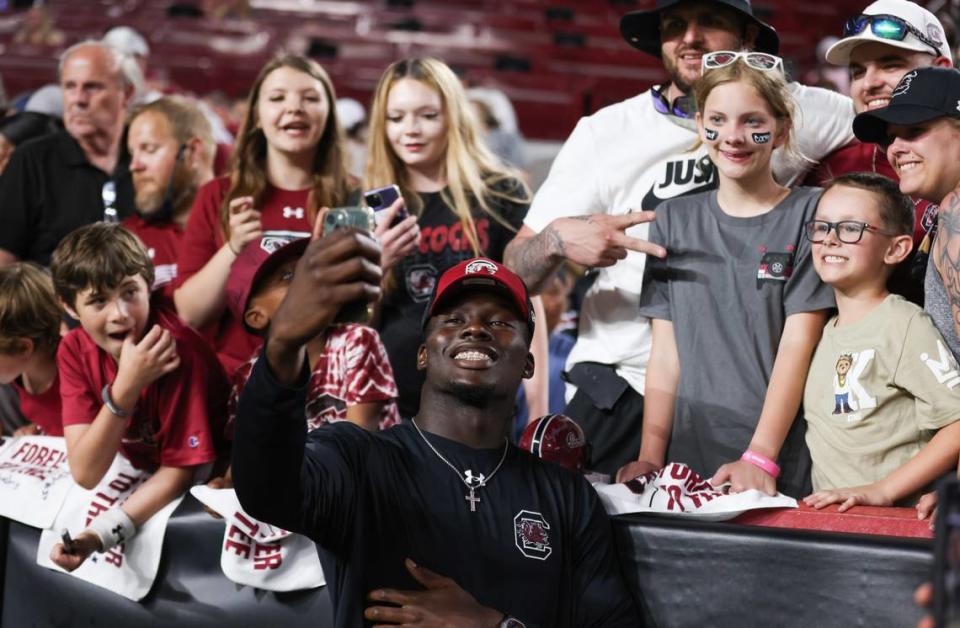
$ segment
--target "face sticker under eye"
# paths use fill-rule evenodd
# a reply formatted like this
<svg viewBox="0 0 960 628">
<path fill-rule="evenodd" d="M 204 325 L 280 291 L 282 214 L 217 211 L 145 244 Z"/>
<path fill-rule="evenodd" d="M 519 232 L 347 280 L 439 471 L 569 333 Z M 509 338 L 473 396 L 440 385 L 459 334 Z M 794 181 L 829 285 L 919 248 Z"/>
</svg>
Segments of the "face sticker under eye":
<svg viewBox="0 0 960 628">
<path fill-rule="evenodd" d="M 765 133 L 753 133 L 752 136 L 753 142 L 757 144 L 764 144 L 769 142 L 772 135 L 769 131 Z"/>
<path fill-rule="evenodd" d="M 718 135 L 718 131 L 708 128 L 704 127 L 704 134 L 705 138 L 709 141 L 713 141 L 717 139 Z"/>
</svg>

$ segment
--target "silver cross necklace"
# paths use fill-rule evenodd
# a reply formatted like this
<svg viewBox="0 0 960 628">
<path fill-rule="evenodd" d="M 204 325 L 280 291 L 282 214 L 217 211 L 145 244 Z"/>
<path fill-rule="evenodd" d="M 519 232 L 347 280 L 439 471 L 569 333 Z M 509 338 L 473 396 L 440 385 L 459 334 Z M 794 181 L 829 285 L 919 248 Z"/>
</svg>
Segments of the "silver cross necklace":
<svg viewBox="0 0 960 628">
<path fill-rule="evenodd" d="M 470 503 L 470 512 L 476 512 L 476 506 L 481 500 L 476 494 L 477 490 L 485 486 L 500 469 L 506 457 L 509 447 L 509 442 L 505 436 L 504 441 L 504 449 L 500 460 L 494 469 L 486 477 L 482 472 L 478 475 L 474 475 L 471 469 L 462 472 L 441 454 L 426 437 L 417 424 L 415 420 L 411 420 L 419 435 L 438 458 L 457 473 L 458 477 L 463 481 L 469 492 L 464 499 Z"/>
</svg>

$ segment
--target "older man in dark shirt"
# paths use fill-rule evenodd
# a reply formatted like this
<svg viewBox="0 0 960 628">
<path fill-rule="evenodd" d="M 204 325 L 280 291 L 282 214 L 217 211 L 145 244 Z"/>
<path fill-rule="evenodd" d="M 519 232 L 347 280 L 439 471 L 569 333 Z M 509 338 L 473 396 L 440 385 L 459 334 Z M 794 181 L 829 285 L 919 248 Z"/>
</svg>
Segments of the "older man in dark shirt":
<svg viewBox="0 0 960 628">
<path fill-rule="evenodd" d="M 134 60 L 115 49 L 99 42 L 89 41 L 72 46 L 61 57 L 60 80 L 64 101 L 64 130 L 26 142 L 16 149 L 0 179 L 0 220 L 5 227 L 0 232 L 0 265 L 21 259 L 47 264 L 52 251 L 64 236 L 78 227 L 103 219 L 117 221 L 133 212 L 134 196 L 128 162 L 121 144 L 126 110 L 134 95 L 136 85 L 142 78 Z"/>
</svg>

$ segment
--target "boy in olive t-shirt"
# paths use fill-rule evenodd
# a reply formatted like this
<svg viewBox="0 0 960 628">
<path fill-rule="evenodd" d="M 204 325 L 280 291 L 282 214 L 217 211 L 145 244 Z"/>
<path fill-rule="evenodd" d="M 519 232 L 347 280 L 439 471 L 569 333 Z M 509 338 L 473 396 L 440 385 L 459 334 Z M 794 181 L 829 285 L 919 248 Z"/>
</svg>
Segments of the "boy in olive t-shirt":
<svg viewBox="0 0 960 628">
<path fill-rule="evenodd" d="M 947 470 L 957 465 L 960 442 L 960 376 L 956 361 L 929 316 L 916 306 L 887 290 L 886 282 L 898 263 L 910 254 L 915 206 L 891 180 L 871 173 L 852 173 L 833 180 L 820 199 L 815 219 L 806 225 L 806 233 L 812 244 L 814 266 L 823 281 L 834 288 L 838 312 L 827 324 L 812 360 L 804 392 L 804 411 L 808 426 L 806 438 L 813 462 L 812 480 L 815 492 L 804 500 L 816 508 L 839 502 L 841 513 L 855 505 L 908 505 L 915 503 L 921 491 Z"/>
</svg>

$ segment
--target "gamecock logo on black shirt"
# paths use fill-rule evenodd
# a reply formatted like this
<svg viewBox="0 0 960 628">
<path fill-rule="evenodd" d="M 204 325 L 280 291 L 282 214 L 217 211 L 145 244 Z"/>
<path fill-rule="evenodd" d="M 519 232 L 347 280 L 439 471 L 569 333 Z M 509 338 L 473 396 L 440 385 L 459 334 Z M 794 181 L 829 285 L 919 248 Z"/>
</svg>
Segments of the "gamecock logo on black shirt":
<svg viewBox="0 0 960 628">
<path fill-rule="evenodd" d="M 546 560 L 553 551 L 550 545 L 548 532 L 551 527 L 540 513 L 526 510 L 522 510 L 514 517 L 515 542 L 517 547 L 525 557 L 540 560 Z"/>
</svg>

